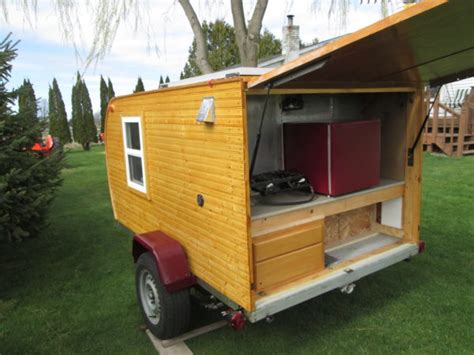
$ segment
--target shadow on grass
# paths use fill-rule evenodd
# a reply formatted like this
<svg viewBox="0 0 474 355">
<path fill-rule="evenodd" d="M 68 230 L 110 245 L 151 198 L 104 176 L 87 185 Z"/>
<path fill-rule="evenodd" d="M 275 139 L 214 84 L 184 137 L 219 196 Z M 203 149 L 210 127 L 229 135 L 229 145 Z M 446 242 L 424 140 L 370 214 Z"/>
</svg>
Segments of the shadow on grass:
<svg viewBox="0 0 474 355">
<path fill-rule="evenodd" d="M 380 328 L 384 326 L 384 313 L 386 309 L 390 309 L 402 299 L 412 293 L 416 293 L 418 288 L 422 288 L 429 280 L 422 275 L 412 272 L 417 268 L 416 261 L 406 262 L 355 282 L 357 286 L 353 294 L 349 295 L 342 294 L 339 290 L 335 290 L 276 314 L 273 322 L 268 323 L 263 320 L 254 324 L 248 323 L 244 331 L 238 332 L 227 329 L 220 330 L 189 341 L 189 346 L 199 352 L 207 353 L 204 349 L 210 349 L 204 345 L 212 343 L 216 353 L 223 350 L 227 353 L 254 353 L 265 354 L 306 352 L 310 349 L 316 350 L 315 344 L 325 344 L 324 349 L 330 349 L 332 345 L 327 343 L 327 339 L 343 332 L 345 336 L 358 337 L 372 332 L 379 333 Z M 207 317 L 210 322 L 218 318 L 217 312 L 213 312 L 212 317 L 201 309 L 196 312 L 194 316 L 200 311 L 202 317 Z M 343 342 L 334 345 L 335 348 L 344 349 Z M 337 337 L 341 342 L 343 338 Z M 367 322 L 368 317 L 371 321 Z"/>
</svg>

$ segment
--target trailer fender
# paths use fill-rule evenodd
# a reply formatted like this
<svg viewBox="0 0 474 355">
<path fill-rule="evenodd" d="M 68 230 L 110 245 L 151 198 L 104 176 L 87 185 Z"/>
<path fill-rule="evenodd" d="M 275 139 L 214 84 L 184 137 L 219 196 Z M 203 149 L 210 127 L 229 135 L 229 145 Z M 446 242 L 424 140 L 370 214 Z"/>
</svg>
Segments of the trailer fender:
<svg viewBox="0 0 474 355">
<path fill-rule="evenodd" d="M 133 237 L 133 246 L 132 250 L 134 262 L 138 260 L 139 256 L 145 252 L 150 252 L 154 256 L 161 282 L 168 292 L 172 293 L 189 287 L 196 283 L 196 277 L 191 273 L 185 252 L 181 245 L 177 241 L 160 231 L 155 231 L 136 235 Z"/>
</svg>

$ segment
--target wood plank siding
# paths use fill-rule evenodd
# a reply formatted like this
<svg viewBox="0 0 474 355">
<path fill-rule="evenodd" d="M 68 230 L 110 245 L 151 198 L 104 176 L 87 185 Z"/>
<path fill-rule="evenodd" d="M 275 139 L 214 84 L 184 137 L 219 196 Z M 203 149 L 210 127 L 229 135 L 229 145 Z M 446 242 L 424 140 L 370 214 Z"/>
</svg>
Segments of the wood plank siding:
<svg viewBox="0 0 474 355">
<path fill-rule="evenodd" d="M 115 218 L 135 233 L 161 230 L 180 242 L 184 247 L 194 274 L 227 297 L 248 310 L 252 310 L 251 287 L 252 278 L 251 251 L 249 236 L 248 165 L 244 89 L 245 81 L 237 78 L 189 86 L 164 89 L 116 98 L 111 102 L 106 123 L 106 151 L 109 183 Z M 142 120 L 147 186 L 146 194 L 128 187 L 125 168 L 122 123 L 124 116 L 140 116 Z M 215 124 L 196 123 L 196 116 L 202 100 L 206 95 L 215 97 L 216 117 Z M 204 207 L 199 207 L 196 201 L 198 193 L 204 197 Z"/>
</svg>

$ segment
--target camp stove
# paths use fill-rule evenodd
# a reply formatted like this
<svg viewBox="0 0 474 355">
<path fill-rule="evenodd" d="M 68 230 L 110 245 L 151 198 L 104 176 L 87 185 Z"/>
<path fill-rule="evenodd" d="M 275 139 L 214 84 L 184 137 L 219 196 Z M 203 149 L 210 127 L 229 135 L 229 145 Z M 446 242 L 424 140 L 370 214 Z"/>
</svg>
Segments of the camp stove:
<svg viewBox="0 0 474 355">
<path fill-rule="evenodd" d="M 297 172 L 279 170 L 277 171 L 267 172 L 255 175 L 251 178 L 251 189 L 257 192 L 262 196 L 274 195 L 283 192 L 288 192 L 295 191 L 312 193 L 313 190 L 311 185 L 308 181 L 305 176 Z"/>
</svg>

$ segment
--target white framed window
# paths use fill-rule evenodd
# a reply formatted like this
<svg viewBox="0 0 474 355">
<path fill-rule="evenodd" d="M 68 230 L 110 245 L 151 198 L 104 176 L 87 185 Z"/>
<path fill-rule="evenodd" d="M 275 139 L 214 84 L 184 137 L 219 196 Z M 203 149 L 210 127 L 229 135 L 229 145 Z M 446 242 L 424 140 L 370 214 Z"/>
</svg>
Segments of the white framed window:
<svg viewBox="0 0 474 355">
<path fill-rule="evenodd" d="M 123 138 L 125 159 L 127 180 L 128 186 L 129 186 L 141 192 L 146 193 L 146 176 L 144 160 L 144 149 L 141 117 L 135 116 L 131 116 L 127 117 L 122 117 Z"/>
</svg>

